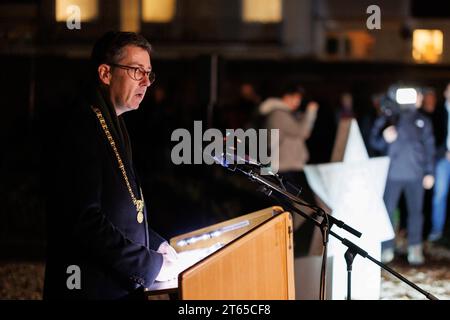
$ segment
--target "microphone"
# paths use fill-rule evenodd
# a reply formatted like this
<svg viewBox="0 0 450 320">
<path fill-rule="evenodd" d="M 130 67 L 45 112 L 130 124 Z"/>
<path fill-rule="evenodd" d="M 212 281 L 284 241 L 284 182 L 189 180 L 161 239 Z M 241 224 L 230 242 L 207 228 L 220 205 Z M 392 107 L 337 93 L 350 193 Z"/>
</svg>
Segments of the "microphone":
<svg viewBox="0 0 450 320">
<path fill-rule="evenodd" d="M 222 155 L 219 156 L 215 155 L 210 155 L 212 159 L 213 159 L 215 163 L 220 165 L 228 169 L 230 168 L 230 166 L 226 159 L 223 156 L 223 152 Z"/>
<path fill-rule="evenodd" d="M 239 166 L 248 166 L 261 167 L 262 165 L 255 162 L 251 160 L 250 161 L 248 156 L 247 159 L 237 156 L 239 155 L 228 153 L 223 153 L 219 155 L 214 155 L 212 154 L 210 155 L 216 164 L 218 164 L 222 166 L 233 171 L 235 171 L 236 167 Z"/>
<path fill-rule="evenodd" d="M 225 168 L 233 172 L 237 170 L 244 173 L 248 176 L 253 180 L 256 172 L 252 169 L 257 168 L 260 175 L 267 175 L 273 177 L 277 181 L 279 185 L 283 190 L 287 190 L 286 184 L 291 187 L 291 190 L 295 190 L 297 196 L 302 192 L 302 188 L 298 188 L 290 183 L 289 181 L 284 181 L 284 179 L 276 173 L 272 171 L 270 167 L 265 166 L 256 160 L 252 159 L 249 155 L 246 154 L 242 157 L 233 152 L 234 153 L 227 152 L 225 155 L 223 152 L 220 156 L 214 155 L 210 155 L 215 162 Z M 265 187 L 261 187 L 260 191 L 269 195 L 270 195 L 271 191 L 268 191 Z M 240 159 L 241 165 L 236 161 Z"/>
<path fill-rule="evenodd" d="M 270 175 L 275 177 L 280 178 L 279 175 L 271 170 L 270 166 L 267 166 L 254 159 L 247 154 L 241 156 L 234 151 L 234 148 L 230 148 L 220 155 L 211 155 L 215 162 L 220 165 L 224 167 L 233 171 L 235 170 L 237 166 L 249 166 L 258 168 L 262 172 L 264 172 L 264 175 Z"/>
<path fill-rule="evenodd" d="M 263 165 L 259 162 L 256 160 L 252 158 L 247 154 L 244 154 L 243 157 L 242 157 L 235 152 L 233 151 L 227 151 L 226 153 L 226 157 L 231 159 L 233 163 L 234 162 L 236 162 L 238 164 L 247 164 L 256 166 L 261 167 L 263 167 Z"/>
<path fill-rule="evenodd" d="M 246 154 L 242 157 L 237 154 L 234 148 L 225 148 L 225 152 L 223 152 L 219 155 L 210 155 L 216 163 L 232 171 L 238 170 L 244 173 L 252 179 L 263 183 L 262 189 L 264 193 L 271 195 L 273 190 L 275 190 L 282 194 L 287 195 L 289 200 L 293 200 L 299 205 L 315 210 L 315 213 L 322 217 L 326 217 L 330 222 L 358 237 L 361 237 L 362 233 L 347 225 L 342 221 L 339 220 L 328 214 L 321 208 L 303 201 L 299 202 L 295 197 L 299 197 L 303 190 L 294 185 L 290 181 L 286 181 L 276 173 L 269 170 L 268 173 L 278 181 L 280 187 L 275 187 L 271 185 L 270 180 L 264 178 L 255 173 L 253 170 L 247 170 L 241 167 L 258 167 L 260 170 L 268 168 L 266 167 Z M 285 187 L 289 185 L 289 190 Z M 293 193 L 293 197 L 288 195 Z"/>
</svg>

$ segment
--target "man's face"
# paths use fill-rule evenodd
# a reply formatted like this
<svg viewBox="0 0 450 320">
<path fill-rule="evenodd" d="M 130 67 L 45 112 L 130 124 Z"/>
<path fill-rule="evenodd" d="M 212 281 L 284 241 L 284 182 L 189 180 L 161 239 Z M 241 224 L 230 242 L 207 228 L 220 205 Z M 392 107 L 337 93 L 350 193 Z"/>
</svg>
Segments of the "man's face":
<svg viewBox="0 0 450 320">
<path fill-rule="evenodd" d="M 149 79 L 146 75 L 140 80 L 138 81 L 132 78 L 134 71 L 112 66 L 110 71 L 111 75 L 109 86 L 109 94 L 117 115 L 119 115 L 127 111 L 139 109 L 138 108 L 144 97 L 147 89 L 151 84 Z M 152 68 L 149 54 L 145 49 L 135 46 L 130 45 L 123 48 L 122 58 L 115 63 L 125 66 L 141 68 L 146 71 L 150 71 Z"/>
<path fill-rule="evenodd" d="M 435 111 L 436 101 L 436 96 L 434 93 L 430 92 L 427 93 L 423 95 L 423 104 L 422 108 L 427 112 L 431 113 Z"/>
<path fill-rule="evenodd" d="M 444 96 L 448 102 L 449 100 L 450 102 L 450 84 L 448 84 L 445 91 L 444 92 Z"/>
<path fill-rule="evenodd" d="M 296 110 L 300 107 L 302 99 L 302 97 L 300 93 L 292 93 L 288 94 L 285 94 L 283 97 L 284 102 L 289 106 L 291 110 L 295 111 Z"/>
</svg>

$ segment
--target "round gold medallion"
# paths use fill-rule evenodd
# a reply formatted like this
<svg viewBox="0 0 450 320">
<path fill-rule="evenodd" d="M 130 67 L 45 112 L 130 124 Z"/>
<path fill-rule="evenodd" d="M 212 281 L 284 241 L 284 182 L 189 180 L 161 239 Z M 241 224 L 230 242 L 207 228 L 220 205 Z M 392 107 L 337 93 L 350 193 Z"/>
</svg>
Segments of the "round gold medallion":
<svg viewBox="0 0 450 320">
<path fill-rule="evenodd" d="M 144 219 L 144 216 L 142 212 L 139 212 L 137 215 L 137 219 L 138 223 L 142 223 Z"/>
</svg>

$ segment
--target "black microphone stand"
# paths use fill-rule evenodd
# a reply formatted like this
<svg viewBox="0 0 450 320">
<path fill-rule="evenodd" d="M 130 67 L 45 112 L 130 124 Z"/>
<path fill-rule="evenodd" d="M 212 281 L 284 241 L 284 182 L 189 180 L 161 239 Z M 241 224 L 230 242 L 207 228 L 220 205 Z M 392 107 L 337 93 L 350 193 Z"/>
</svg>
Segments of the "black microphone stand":
<svg viewBox="0 0 450 320">
<path fill-rule="evenodd" d="M 327 214 L 322 208 L 312 205 L 293 195 L 289 192 L 280 187 L 253 170 L 252 166 L 240 166 L 234 165 L 227 168 L 232 171 L 238 171 L 244 174 L 252 181 L 256 181 L 262 186 L 262 190 L 266 195 L 270 196 L 287 205 L 291 210 L 312 222 L 321 229 L 323 238 L 324 250 L 322 265 L 320 293 L 320 299 L 324 301 L 325 295 L 327 248 L 328 236 L 331 235 L 337 239 L 348 248 L 345 254 L 345 258 L 347 263 L 348 280 L 347 299 L 351 301 L 351 271 L 354 258 L 359 254 L 361 257 L 366 258 L 390 273 L 425 296 L 428 300 L 439 300 L 439 299 L 410 281 L 394 270 L 370 256 L 367 252 L 357 245 L 350 241 L 342 237 L 330 230 L 333 224 L 359 237 L 362 236 L 360 232 L 350 227 L 343 222 Z M 298 208 L 298 205 L 314 210 L 316 214 L 323 218 L 321 222 L 318 221 Z"/>
</svg>

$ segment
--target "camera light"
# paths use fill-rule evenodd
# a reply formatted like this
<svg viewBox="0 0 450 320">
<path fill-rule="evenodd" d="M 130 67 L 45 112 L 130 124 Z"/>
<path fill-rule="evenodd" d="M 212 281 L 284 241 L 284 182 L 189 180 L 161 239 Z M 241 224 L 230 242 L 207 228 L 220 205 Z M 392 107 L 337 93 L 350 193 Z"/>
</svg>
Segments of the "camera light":
<svg viewBox="0 0 450 320">
<path fill-rule="evenodd" d="M 417 100 L 417 91 L 413 88 L 401 88 L 396 91 L 396 102 L 399 104 L 415 104 Z"/>
</svg>

